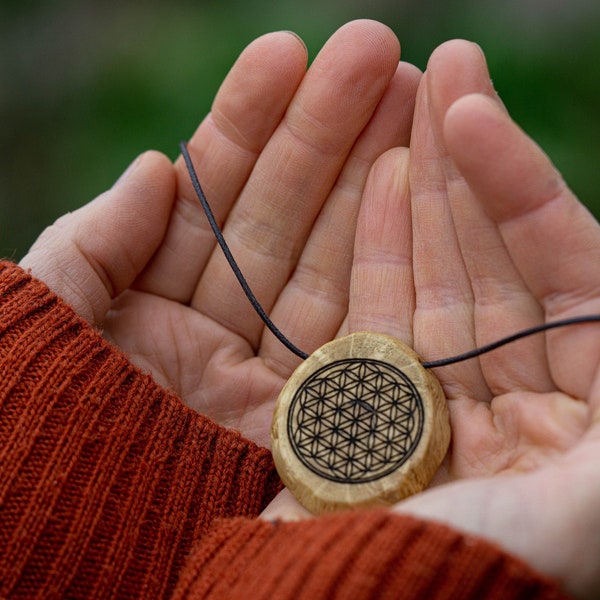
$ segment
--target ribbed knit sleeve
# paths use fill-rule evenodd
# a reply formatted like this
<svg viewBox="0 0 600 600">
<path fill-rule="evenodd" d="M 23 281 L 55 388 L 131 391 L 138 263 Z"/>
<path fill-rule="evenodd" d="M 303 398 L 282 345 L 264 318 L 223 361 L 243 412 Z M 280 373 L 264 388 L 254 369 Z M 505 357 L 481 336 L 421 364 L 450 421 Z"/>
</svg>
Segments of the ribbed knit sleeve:
<svg viewBox="0 0 600 600">
<path fill-rule="evenodd" d="M 176 600 L 263 600 L 284 599 L 307 600 L 563 600 L 567 598 L 552 581 L 543 578 L 521 561 L 506 554 L 493 545 L 474 537 L 463 535 L 443 525 L 394 514 L 381 510 L 342 513 L 301 522 L 278 523 L 233 519 L 217 523 L 208 536 L 195 548 L 175 593 Z"/>
<path fill-rule="evenodd" d="M 109 597 L 157 598 L 170 596 L 193 541 L 200 539 L 216 518 L 257 515 L 280 487 L 269 452 L 186 408 L 178 398 L 156 385 L 43 285 L 14 265 L 0 262 L 0 597 L 20 598 Z"/>
</svg>

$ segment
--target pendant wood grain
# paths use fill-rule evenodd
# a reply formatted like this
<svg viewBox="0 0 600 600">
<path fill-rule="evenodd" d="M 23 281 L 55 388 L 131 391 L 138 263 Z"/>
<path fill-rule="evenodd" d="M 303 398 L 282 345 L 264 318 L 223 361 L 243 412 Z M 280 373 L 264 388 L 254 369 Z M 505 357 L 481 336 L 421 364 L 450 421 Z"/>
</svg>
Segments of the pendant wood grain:
<svg viewBox="0 0 600 600">
<path fill-rule="evenodd" d="M 355 507 L 392 504 L 425 488 L 442 462 L 450 442 L 450 426 L 445 396 L 437 378 L 420 364 L 418 355 L 409 347 L 391 336 L 364 332 L 355 333 L 323 345 L 298 367 L 280 393 L 274 413 L 271 435 L 273 457 L 281 479 L 302 505 L 314 514 Z"/>
</svg>

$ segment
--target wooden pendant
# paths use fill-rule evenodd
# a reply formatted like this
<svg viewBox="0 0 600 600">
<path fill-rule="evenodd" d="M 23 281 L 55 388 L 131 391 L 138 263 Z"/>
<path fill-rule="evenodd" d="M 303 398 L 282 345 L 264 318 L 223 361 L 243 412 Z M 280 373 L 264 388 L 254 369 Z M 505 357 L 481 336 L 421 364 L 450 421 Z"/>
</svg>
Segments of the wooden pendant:
<svg viewBox="0 0 600 600">
<path fill-rule="evenodd" d="M 425 488 L 442 462 L 450 442 L 450 428 L 445 396 L 437 378 L 420 364 L 417 354 L 405 344 L 390 336 L 370 333 L 355 333 L 324 345 L 316 351 L 297 368 L 280 393 L 274 413 L 271 434 L 273 458 L 282 481 L 305 508 L 316 514 L 347 508 L 392 504 Z"/>
</svg>

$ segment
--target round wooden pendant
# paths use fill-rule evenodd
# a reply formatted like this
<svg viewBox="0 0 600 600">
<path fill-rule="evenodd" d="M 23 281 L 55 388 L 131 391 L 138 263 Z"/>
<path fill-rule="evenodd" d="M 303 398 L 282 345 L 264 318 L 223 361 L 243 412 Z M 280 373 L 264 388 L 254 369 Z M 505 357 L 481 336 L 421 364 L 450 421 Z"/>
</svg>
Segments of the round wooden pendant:
<svg viewBox="0 0 600 600">
<path fill-rule="evenodd" d="M 450 440 L 450 428 L 445 396 L 437 379 L 420 364 L 418 356 L 412 349 L 393 337 L 370 333 L 355 333 L 322 346 L 299 366 L 280 393 L 274 413 L 271 434 L 273 458 L 282 481 L 305 508 L 315 514 L 353 507 L 392 504 L 425 488 L 445 456 Z"/>
</svg>

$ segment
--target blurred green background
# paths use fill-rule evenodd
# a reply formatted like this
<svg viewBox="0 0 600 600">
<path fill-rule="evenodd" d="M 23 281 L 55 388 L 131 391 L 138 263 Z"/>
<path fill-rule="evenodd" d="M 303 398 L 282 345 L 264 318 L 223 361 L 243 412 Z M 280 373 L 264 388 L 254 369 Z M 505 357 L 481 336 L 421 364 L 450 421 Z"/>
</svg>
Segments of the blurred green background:
<svg viewBox="0 0 600 600">
<path fill-rule="evenodd" d="M 381 20 L 395 30 L 403 45 L 403 58 L 424 68 L 430 52 L 444 40 L 461 36 L 478 42 L 485 50 L 496 87 L 516 120 L 549 154 L 579 197 L 600 216 L 600 3 L 596 0 L 533 0 L 444 2 L 440 0 L 317 0 L 271 2 L 264 0 L 242 3 L 233 0 L 193 1 L 68 0 L 41 1 L 3 0 L 0 9 L 0 144 L 2 155 L 0 170 L 0 255 L 18 260 L 45 226 L 108 188 L 134 157 L 144 149 L 156 148 L 175 158 L 179 140 L 188 138 L 207 111 L 219 84 L 243 47 L 261 33 L 282 29 L 294 30 L 305 39 L 312 57 L 333 31 L 348 20 L 365 17 Z"/>
</svg>

